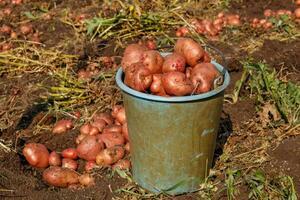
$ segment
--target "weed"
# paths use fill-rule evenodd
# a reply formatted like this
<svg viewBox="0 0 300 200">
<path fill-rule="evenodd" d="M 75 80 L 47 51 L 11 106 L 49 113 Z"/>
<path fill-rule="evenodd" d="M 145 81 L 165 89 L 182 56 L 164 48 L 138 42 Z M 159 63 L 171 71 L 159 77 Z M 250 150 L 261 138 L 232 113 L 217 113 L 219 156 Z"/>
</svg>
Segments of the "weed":
<svg viewBox="0 0 300 200">
<path fill-rule="evenodd" d="M 233 200 L 236 194 L 238 194 L 238 191 L 235 186 L 236 182 L 236 178 L 238 178 L 241 174 L 242 173 L 238 170 L 234 170 L 228 169 L 226 172 L 226 176 L 225 183 L 227 191 L 227 196 L 228 200 Z"/>
<path fill-rule="evenodd" d="M 275 70 L 271 70 L 267 64 L 262 62 L 256 63 L 250 60 L 242 62 L 244 70 L 241 80 L 236 83 L 233 95 L 227 97 L 231 98 L 232 103 L 236 103 L 240 92 L 244 84 L 249 80 L 248 84 L 250 91 L 251 95 L 255 96 L 259 105 L 262 106 L 267 102 L 274 102 L 283 120 L 288 123 L 292 126 L 299 124 L 300 120 L 300 86 L 289 81 L 282 80 L 278 75 Z"/>
<path fill-rule="evenodd" d="M 245 178 L 247 184 L 250 190 L 249 196 L 249 199 L 278 199 L 280 198 L 284 200 L 296 200 L 297 196 L 292 178 L 289 176 L 282 176 L 276 177 L 270 180 L 265 174 L 264 172 L 260 170 L 256 170 L 256 171 L 249 175 Z"/>
</svg>

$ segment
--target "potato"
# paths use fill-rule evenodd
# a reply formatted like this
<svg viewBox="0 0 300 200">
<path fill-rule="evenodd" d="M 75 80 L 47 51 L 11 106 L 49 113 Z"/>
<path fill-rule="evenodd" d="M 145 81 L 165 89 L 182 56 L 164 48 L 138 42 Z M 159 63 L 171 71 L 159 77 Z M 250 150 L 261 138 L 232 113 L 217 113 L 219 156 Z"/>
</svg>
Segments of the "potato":
<svg viewBox="0 0 300 200">
<path fill-rule="evenodd" d="M 220 74 L 213 64 L 209 63 L 203 63 L 196 65 L 192 70 L 191 74 L 191 78 L 193 85 L 195 88 L 195 93 L 197 94 L 204 93 L 210 91 L 213 87 L 214 81 Z"/>
<path fill-rule="evenodd" d="M 68 148 L 64 150 L 63 149 L 62 153 L 61 153 L 64 158 L 74 159 L 78 159 L 76 158 L 78 157 L 76 149 L 72 148 Z"/>
<path fill-rule="evenodd" d="M 147 68 L 150 72 L 151 74 L 160 73 L 162 72 L 162 67 L 164 60 L 163 58 L 158 51 L 152 50 L 147 51 L 143 52 L 142 58 L 142 62 L 146 69 Z"/>
<path fill-rule="evenodd" d="M 87 161 L 85 165 L 85 171 L 89 172 L 98 166 L 96 165 L 95 161 Z"/>
<path fill-rule="evenodd" d="M 112 147 L 105 149 L 99 153 L 96 157 L 96 161 L 97 165 L 102 166 L 107 166 L 115 163 L 124 157 L 125 153 L 124 148 L 120 146 L 116 146 Z"/>
<path fill-rule="evenodd" d="M 143 54 L 143 52 L 148 50 L 146 46 L 138 44 L 131 44 L 127 46 L 124 52 L 123 57 L 121 63 L 124 72 L 125 72 L 127 67 L 128 67 L 133 64 L 141 61 Z"/>
<path fill-rule="evenodd" d="M 102 132 L 107 123 L 102 119 L 96 119 L 98 120 L 94 120 L 91 124 L 92 126 L 97 128 L 98 130 L 98 132 Z"/>
<path fill-rule="evenodd" d="M 124 83 L 128 86 L 135 90 L 142 92 L 145 92 L 150 86 L 152 82 L 152 75 L 149 69 L 145 67 L 142 63 L 136 63 L 126 68 L 125 74 L 125 78 Z"/>
<path fill-rule="evenodd" d="M 102 140 L 107 148 L 108 148 L 118 145 L 123 145 L 125 143 L 125 139 L 121 133 L 119 132 L 106 132 L 108 133 L 104 133 L 100 135 L 101 140 Z"/>
<path fill-rule="evenodd" d="M 114 132 L 122 133 L 122 126 L 120 125 L 110 125 L 106 127 L 103 129 L 103 134 L 107 133 Z"/>
<path fill-rule="evenodd" d="M 163 86 L 162 81 L 162 74 L 154 74 L 153 77 L 153 81 L 150 87 L 150 90 L 152 94 L 160 96 L 167 96 L 167 95 Z"/>
<path fill-rule="evenodd" d="M 176 43 L 174 48 L 176 53 L 181 54 L 185 59 L 187 64 L 188 64 L 193 67 L 194 66 L 201 60 L 204 55 L 204 51 L 203 49 L 197 42 L 190 38 L 180 38 Z"/>
<path fill-rule="evenodd" d="M 80 176 L 79 179 L 80 184 L 84 186 L 91 186 L 95 185 L 95 179 L 89 174 L 84 174 Z"/>
<path fill-rule="evenodd" d="M 49 156 L 49 165 L 54 166 L 60 166 L 62 162 L 61 159 L 60 155 L 56 152 L 54 151 L 52 151 Z"/>
<path fill-rule="evenodd" d="M 96 159 L 96 155 L 104 148 L 104 146 L 103 142 L 99 140 L 96 136 L 86 136 L 79 145 L 78 144 L 76 151 L 77 149 L 78 157 L 79 157 L 88 161 L 92 161 Z"/>
<path fill-rule="evenodd" d="M 123 106 L 119 105 L 115 105 L 112 110 L 112 115 L 117 121 L 118 122 L 121 124 L 124 124 L 126 121 L 125 108 Z"/>
<path fill-rule="evenodd" d="M 43 172 L 43 180 L 49 185 L 59 187 L 68 187 L 69 185 L 76 184 L 79 182 L 79 176 L 77 172 L 71 169 L 67 168 L 63 168 L 55 166 L 52 166 L 48 168 Z"/>
<path fill-rule="evenodd" d="M 184 72 L 185 70 L 186 61 L 184 57 L 180 54 L 176 53 L 172 53 L 172 54 L 166 56 L 162 68 L 162 72 L 165 73 L 169 72 L 174 71 Z"/>
<path fill-rule="evenodd" d="M 170 72 L 163 74 L 162 81 L 163 86 L 167 94 L 172 95 L 179 96 L 183 96 L 191 94 L 193 90 L 193 86 L 191 81 L 188 79 L 187 78 L 185 74 L 181 72 Z"/>
<path fill-rule="evenodd" d="M 67 132 L 67 130 L 71 129 L 75 126 L 73 126 L 73 122 L 71 120 L 65 119 L 61 119 L 63 120 L 59 120 L 54 126 L 52 132 L 54 134 L 61 134 Z"/>
<path fill-rule="evenodd" d="M 62 167 L 64 168 L 68 168 L 73 170 L 77 170 L 78 166 L 77 162 L 74 160 L 68 158 L 64 158 L 63 160 L 62 158 Z"/>
<path fill-rule="evenodd" d="M 129 170 L 131 166 L 131 162 L 128 160 L 122 159 L 120 160 L 114 164 L 113 163 L 112 169 L 118 169 L 125 170 Z"/>
<path fill-rule="evenodd" d="M 88 135 L 81 134 L 77 136 L 75 140 L 75 142 L 77 145 L 81 143 L 81 141 Z"/>
<path fill-rule="evenodd" d="M 43 144 L 35 143 L 27 143 L 23 149 L 23 154 L 30 165 L 37 168 L 44 168 L 48 167 L 49 163 L 49 153 L 47 149 Z"/>
<path fill-rule="evenodd" d="M 99 129 L 97 127 L 90 125 L 92 124 L 87 123 L 87 124 L 82 125 L 80 129 L 80 133 L 83 135 L 95 135 L 99 134 Z"/>
<path fill-rule="evenodd" d="M 112 116 L 110 115 L 112 114 L 106 113 L 101 113 L 99 114 L 95 114 L 93 117 L 93 119 L 94 121 L 103 120 L 105 121 L 107 125 L 109 125 L 113 124 L 114 120 Z"/>
<path fill-rule="evenodd" d="M 124 149 L 125 147 L 126 152 L 130 153 L 130 143 L 128 142 L 126 143 Z"/>
</svg>

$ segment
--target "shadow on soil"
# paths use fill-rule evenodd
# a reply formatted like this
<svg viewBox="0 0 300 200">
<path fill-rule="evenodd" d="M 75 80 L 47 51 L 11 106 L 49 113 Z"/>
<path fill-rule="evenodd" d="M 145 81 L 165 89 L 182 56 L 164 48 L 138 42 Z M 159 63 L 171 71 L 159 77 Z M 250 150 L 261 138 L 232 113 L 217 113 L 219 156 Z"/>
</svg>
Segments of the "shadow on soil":
<svg viewBox="0 0 300 200">
<path fill-rule="evenodd" d="M 229 114 L 223 111 L 221 116 L 219 129 L 217 137 L 216 146 L 214 154 L 213 165 L 211 166 L 214 166 L 219 157 L 222 155 L 224 146 L 226 143 L 228 138 L 231 134 L 233 132 L 232 123 L 231 119 Z"/>
</svg>

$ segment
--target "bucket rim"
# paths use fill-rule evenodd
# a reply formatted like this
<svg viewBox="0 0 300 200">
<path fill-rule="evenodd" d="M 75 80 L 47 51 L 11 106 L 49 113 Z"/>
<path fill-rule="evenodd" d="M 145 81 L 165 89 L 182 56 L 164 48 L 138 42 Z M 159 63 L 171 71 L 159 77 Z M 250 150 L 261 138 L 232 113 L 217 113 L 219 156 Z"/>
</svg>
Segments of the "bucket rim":
<svg viewBox="0 0 300 200">
<path fill-rule="evenodd" d="M 228 72 L 227 69 L 218 63 L 214 61 L 211 61 L 212 65 L 213 63 L 219 71 L 224 73 L 224 80 L 222 85 L 213 90 L 209 91 L 209 92 L 196 95 L 185 96 L 165 97 L 149 94 L 137 91 L 129 87 L 125 84 L 124 85 L 123 78 L 124 73 L 121 66 L 120 68 L 119 68 L 116 75 L 116 82 L 119 88 L 124 92 L 128 94 L 138 98 L 152 101 L 167 102 L 176 102 L 180 103 L 181 102 L 185 102 L 201 100 L 213 97 L 222 92 L 227 88 L 230 82 L 230 77 Z"/>
</svg>

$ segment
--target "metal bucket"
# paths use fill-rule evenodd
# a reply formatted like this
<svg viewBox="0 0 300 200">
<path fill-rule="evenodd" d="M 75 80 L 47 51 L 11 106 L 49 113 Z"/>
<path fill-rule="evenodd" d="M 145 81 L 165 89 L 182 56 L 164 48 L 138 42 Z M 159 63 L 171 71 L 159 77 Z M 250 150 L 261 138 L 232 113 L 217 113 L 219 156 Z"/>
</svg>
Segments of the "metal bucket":
<svg viewBox="0 0 300 200">
<path fill-rule="evenodd" d="M 133 178 L 140 186 L 154 193 L 160 193 L 162 192 L 173 195 L 196 191 L 201 183 L 208 174 L 211 166 L 214 153 L 216 140 L 222 108 L 225 88 L 229 85 L 230 78 L 226 69 L 219 64 L 213 61 L 218 70 L 224 74 L 224 80 L 221 86 L 207 93 L 197 95 L 178 97 L 162 97 L 139 92 L 130 88 L 123 83 L 124 73 L 120 67 L 116 75 L 116 82 L 122 91 L 128 126 L 129 136 L 131 147 L 131 154 Z"/>
</svg>

